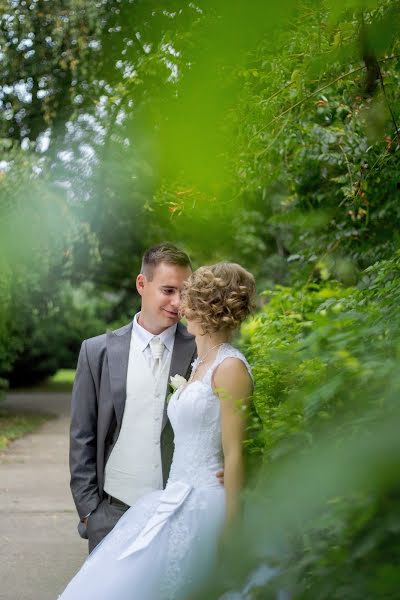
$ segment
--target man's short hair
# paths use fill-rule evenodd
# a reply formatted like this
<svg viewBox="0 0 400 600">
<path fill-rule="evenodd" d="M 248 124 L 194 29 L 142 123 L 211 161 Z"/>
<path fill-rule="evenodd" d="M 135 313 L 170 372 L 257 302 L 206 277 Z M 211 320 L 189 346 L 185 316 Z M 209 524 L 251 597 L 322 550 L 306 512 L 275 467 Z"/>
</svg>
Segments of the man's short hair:
<svg viewBox="0 0 400 600">
<path fill-rule="evenodd" d="M 147 279 L 151 280 L 155 269 L 159 264 L 164 263 L 166 264 L 192 268 L 191 262 L 189 256 L 182 250 L 177 247 L 174 244 L 167 242 L 149 248 L 144 254 L 142 260 L 141 273 L 145 275 Z"/>
</svg>

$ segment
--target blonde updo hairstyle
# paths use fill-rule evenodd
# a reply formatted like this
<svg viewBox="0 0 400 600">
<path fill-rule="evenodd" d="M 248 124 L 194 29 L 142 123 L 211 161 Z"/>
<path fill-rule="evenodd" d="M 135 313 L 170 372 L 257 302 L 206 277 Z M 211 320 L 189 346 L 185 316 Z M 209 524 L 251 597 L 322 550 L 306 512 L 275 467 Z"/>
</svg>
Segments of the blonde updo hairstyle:
<svg viewBox="0 0 400 600">
<path fill-rule="evenodd" d="M 240 324 L 250 313 L 254 307 L 255 289 L 255 283 L 253 275 L 236 263 L 221 262 L 213 265 L 200 267 L 191 275 L 185 283 L 182 295 L 181 311 L 187 319 L 199 322 L 203 333 L 213 333 L 218 330 L 225 329 L 230 332 L 237 328 Z"/>
</svg>

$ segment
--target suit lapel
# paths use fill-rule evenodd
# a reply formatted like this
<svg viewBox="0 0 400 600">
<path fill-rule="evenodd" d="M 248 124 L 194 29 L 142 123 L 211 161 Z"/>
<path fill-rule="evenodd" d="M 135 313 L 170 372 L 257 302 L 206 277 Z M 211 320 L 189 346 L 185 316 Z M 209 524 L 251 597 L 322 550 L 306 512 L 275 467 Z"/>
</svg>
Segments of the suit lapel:
<svg viewBox="0 0 400 600">
<path fill-rule="evenodd" d="M 170 391 L 169 384 L 170 377 L 178 374 L 186 377 L 188 371 L 191 363 L 194 360 L 196 347 L 195 345 L 194 336 L 188 333 L 185 327 L 180 323 L 178 323 L 176 332 L 168 379 L 167 394 L 168 395 Z M 162 429 L 164 428 L 168 420 L 167 413 L 167 403 L 165 403 L 163 416 Z"/>
<path fill-rule="evenodd" d="M 129 354 L 132 328 L 132 323 L 131 323 L 113 332 L 107 332 L 107 352 L 109 367 L 111 389 L 118 427 L 121 425 L 126 399 L 126 384 Z"/>
</svg>

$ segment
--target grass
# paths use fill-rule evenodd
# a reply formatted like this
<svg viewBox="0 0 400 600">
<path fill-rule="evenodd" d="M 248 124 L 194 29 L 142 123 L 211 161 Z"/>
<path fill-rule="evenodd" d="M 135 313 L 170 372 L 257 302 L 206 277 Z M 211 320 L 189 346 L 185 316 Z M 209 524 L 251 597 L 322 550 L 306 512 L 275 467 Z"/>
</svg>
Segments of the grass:
<svg viewBox="0 0 400 600">
<path fill-rule="evenodd" d="M 31 392 L 45 392 L 43 393 L 71 392 L 76 371 L 73 369 L 60 369 L 54 375 L 39 383 L 28 388 L 26 387 L 18 387 L 11 390 L 13 393 L 24 392 L 22 393 Z"/>
<path fill-rule="evenodd" d="M 13 409 L 5 408 L 0 406 L 0 451 L 7 447 L 9 443 L 35 430 L 41 425 L 54 416 L 41 413 L 33 413 L 20 411 Z M 28 388 L 17 388 L 10 391 L 14 392 L 42 392 L 44 393 L 71 392 L 76 370 L 70 369 L 61 369 L 53 376 L 35 386 Z"/>
<path fill-rule="evenodd" d="M 36 414 L 20 412 L 4 408 L 0 408 L 0 450 L 4 449 L 12 441 L 32 432 L 44 423 L 53 417 L 49 415 L 41 414 Z"/>
<path fill-rule="evenodd" d="M 7 447 L 9 443 L 35 430 L 41 425 L 53 417 L 52 415 L 31 413 L 0 407 L 0 451 Z M 18 388 L 10 390 L 14 393 L 19 392 L 23 393 L 30 392 L 56 393 L 61 392 L 67 393 L 71 392 L 76 370 L 70 369 L 61 369 L 53 376 L 35 386 L 28 388 Z"/>
<path fill-rule="evenodd" d="M 68 391 L 72 390 L 74 380 L 76 371 L 73 369 L 60 369 L 56 374 L 46 380 L 44 384 L 50 391 Z"/>
</svg>

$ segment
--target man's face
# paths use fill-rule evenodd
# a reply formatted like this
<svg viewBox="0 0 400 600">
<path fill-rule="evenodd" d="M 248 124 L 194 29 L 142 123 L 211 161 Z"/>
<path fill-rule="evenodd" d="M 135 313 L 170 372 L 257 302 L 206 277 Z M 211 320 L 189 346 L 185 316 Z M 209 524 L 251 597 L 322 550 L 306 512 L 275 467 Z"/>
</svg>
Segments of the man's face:
<svg viewBox="0 0 400 600">
<path fill-rule="evenodd" d="M 178 322 L 179 318 L 179 308 L 181 297 L 181 293 L 185 280 L 191 275 L 191 268 L 161 263 L 154 269 L 151 281 L 143 274 L 139 274 L 136 281 L 137 290 L 142 299 L 141 312 L 139 322 L 143 327 L 155 335 L 160 333 L 170 326 Z"/>
</svg>

